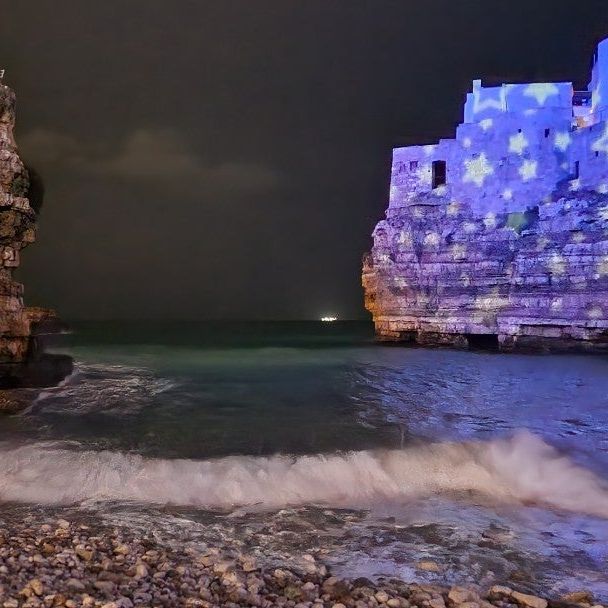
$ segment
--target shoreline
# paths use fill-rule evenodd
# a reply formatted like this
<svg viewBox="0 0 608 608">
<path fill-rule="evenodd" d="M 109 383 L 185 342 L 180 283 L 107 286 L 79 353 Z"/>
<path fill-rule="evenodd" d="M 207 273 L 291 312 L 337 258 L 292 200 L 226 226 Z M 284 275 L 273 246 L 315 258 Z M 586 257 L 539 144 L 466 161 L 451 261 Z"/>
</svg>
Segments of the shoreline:
<svg viewBox="0 0 608 608">
<path fill-rule="evenodd" d="M 541 597 L 500 585 L 484 588 L 469 586 L 447 586 L 403 581 L 395 578 L 379 578 L 374 582 L 366 578 L 350 580 L 335 577 L 323 563 L 308 554 L 302 555 L 301 567 L 262 568 L 251 554 L 211 546 L 202 551 L 171 547 L 159 540 L 152 529 L 143 537 L 137 531 L 100 522 L 96 516 L 71 517 L 69 521 L 58 516 L 60 510 L 52 515 L 39 513 L 22 517 L 2 514 L 0 534 L 0 595 L 2 608 L 26 608 L 45 607 L 87 608 L 176 607 L 181 606 L 206 608 L 244 606 L 298 608 L 579 608 L 601 607 L 587 590 L 575 591 L 559 598 Z M 429 560 L 422 568 L 431 571 L 437 565 Z"/>
</svg>

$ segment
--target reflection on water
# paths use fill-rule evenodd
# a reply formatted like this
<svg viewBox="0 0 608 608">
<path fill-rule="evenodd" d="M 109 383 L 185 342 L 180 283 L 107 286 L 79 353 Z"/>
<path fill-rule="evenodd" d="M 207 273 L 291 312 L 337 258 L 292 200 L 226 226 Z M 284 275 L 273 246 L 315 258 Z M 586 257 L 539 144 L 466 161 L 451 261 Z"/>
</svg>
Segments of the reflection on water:
<svg viewBox="0 0 608 608">
<path fill-rule="evenodd" d="M 80 327 L 64 351 L 76 358 L 76 371 L 63 386 L 47 390 L 24 415 L 1 421 L 0 438 L 6 473 L 0 484 L 4 499 L 45 502 L 44 496 L 62 496 L 115 521 L 154 527 L 176 542 L 227 543 L 251 542 L 269 562 L 286 552 L 295 559 L 307 542 L 316 543 L 329 562 L 351 574 L 395 574 L 453 581 L 472 576 L 476 581 L 517 580 L 524 588 L 566 588 L 574 578 L 608 596 L 605 577 L 608 541 L 606 486 L 608 475 L 608 361 L 605 357 L 505 355 L 389 347 L 374 344 L 370 327 L 364 324 L 141 324 L 125 326 L 107 323 Z M 419 559 L 436 560 L 439 573 L 415 571 Z M 155 502 L 180 504 L 168 510 L 155 507 Z M 255 506 L 231 512 L 233 504 Z M 523 428 L 535 435 L 514 434 Z"/>
</svg>

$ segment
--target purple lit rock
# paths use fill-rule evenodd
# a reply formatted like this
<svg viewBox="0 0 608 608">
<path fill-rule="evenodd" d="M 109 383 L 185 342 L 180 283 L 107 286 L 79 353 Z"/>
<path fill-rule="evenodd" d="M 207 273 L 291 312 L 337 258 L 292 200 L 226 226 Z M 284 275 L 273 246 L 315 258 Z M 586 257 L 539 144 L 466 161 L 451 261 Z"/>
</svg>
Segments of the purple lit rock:
<svg viewBox="0 0 608 608">
<path fill-rule="evenodd" d="M 456 138 L 429 145 L 394 149 L 389 206 L 384 220 L 376 226 L 372 251 L 364 257 L 363 274 L 366 306 L 371 313 L 380 339 L 460 347 L 491 346 L 505 350 L 545 347 L 563 349 L 608 350 L 608 39 L 599 45 L 589 92 L 574 92 L 570 83 L 537 83 L 485 88 L 476 80 L 465 104 L 465 121 L 457 129 Z"/>
</svg>

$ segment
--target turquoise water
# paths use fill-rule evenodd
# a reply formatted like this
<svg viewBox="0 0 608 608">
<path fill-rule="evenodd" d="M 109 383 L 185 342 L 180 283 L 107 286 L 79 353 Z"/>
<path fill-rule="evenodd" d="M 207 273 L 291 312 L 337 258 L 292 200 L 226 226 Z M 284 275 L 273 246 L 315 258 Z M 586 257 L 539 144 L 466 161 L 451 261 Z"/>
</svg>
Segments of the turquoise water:
<svg viewBox="0 0 608 608">
<path fill-rule="evenodd" d="M 297 560 L 302 551 L 321 551 L 326 561 L 350 575 L 396 574 L 411 579 L 517 583 L 522 589 L 558 591 L 585 586 L 607 596 L 608 516 L 608 361 L 607 357 L 514 355 L 403 348 L 376 344 L 369 323 L 103 323 L 79 323 L 52 348 L 73 355 L 77 370 L 60 386 L 44 391 L 24 414 L 0 421 L 0 450 L 4 463 L 0 487 L 2 500 L 94 510 L 115 522 L 155 528 L 170 541 L 230 545 L 247 541 L 268 561 Z M 417 572 L 416 561 L 433 558 L 440 566 L 440 573 Z"/>
</svg>

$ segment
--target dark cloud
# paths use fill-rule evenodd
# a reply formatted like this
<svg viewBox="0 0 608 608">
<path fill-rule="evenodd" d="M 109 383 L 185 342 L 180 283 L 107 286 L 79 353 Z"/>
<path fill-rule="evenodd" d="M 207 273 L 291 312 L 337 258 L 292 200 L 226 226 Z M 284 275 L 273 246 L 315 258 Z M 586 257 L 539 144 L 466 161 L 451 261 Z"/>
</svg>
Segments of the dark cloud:
<svg viewBox="0 0 608 608">
<path fill-rule="evenodd" d="M 18 96 L 17 138 L 27 162 L 41 173 L 47 188 L 37 243 L 23 252 L 21 273 L 28 303 L 54 305 L 67 317 L 315 317 L 330 311 L 344 317 L 364 317 L 360 273 L 361 254 L 369 247 L 373 225 L 383 217 L 387 199 L 391 146 L 405 141 L 424 143 L 452 133 L 461 116 L 464 95 L 474 77 L 491 81 L 574 80 L 577 87 L 586 86 L 594 45 L 608 34 L 607 0 L 509 0 L 142 0 L 90 2 L 79 0 L 4 0 L 0 13 L 0 63 Z"/>
<path fill-rule="evenodd" d="M 20 137 L 20 147 L 31 163 L 44 171 L 61 170 L 110 179 L 120 179 L 159 185 L 178 191 L 185 189 L 201 194 L 201 190 L 217 193 L 223 190 L 245 194 L 258 191 L 267 191 L 277 187 L 280 182 L 278 173 L 259 164 L 234 161 L 224 161 L 214 165 L 206 164 L 204 160 L 190 149 L 180 133 L 170 128 L 152 129 L 140 128 L 126 135 L 116 151 L 105 152 L 98 146 L 88 146 L 70 136 L 44 129 L 31 131 Z"/>
</svg>

